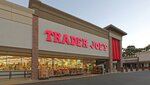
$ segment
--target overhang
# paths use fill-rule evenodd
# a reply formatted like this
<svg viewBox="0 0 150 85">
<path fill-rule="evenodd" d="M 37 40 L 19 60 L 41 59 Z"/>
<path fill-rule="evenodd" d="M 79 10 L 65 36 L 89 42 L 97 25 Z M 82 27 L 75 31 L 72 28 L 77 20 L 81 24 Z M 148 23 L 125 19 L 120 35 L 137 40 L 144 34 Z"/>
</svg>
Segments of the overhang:
<svg viewBox="0 0 150 85">
<path fill-rule="evenodd" d="M 123 36 L 126 35 L 127 35 L 127 33 L 115 26 L 111 24 L 103 28 L 109 31 L 114 31 L 118 33 Z"/>
</svg>

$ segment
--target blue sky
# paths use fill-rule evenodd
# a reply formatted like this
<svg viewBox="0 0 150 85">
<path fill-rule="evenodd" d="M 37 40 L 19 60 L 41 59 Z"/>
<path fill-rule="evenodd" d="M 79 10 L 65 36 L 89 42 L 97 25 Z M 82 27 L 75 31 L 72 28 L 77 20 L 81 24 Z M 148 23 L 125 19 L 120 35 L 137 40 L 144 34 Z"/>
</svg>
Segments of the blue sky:
<svg viewBox="0 0 150 85">
<path fill-rule="evenodd" d="M 63 11 L 80 18 L 96 25 L 102 27 L 104 27 L 110 24 L 112 24 L 119 28 L 128 33 L 128 35 L 124 36 L 123 39 L 123 47 L 125 48 L 129 45 L 134 45 L 138 48 L 141 48 L 147 46 L 149 43 L 150 45 L 150 37 L 149 39 L 150 31 L 150 0 L 40 0 L 44 3 Z M 7 0 L 23 6 L 28 7 L 28 1 L 30 0 Z"/>
</svg>

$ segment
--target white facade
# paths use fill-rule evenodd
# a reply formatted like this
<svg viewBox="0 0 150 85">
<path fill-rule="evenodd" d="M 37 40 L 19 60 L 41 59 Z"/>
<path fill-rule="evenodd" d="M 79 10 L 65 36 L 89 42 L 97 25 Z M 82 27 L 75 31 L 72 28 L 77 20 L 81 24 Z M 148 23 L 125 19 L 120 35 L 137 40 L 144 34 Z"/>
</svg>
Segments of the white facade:
<svg viewBox="0 0 150 85">
<path fill-rule="evenodd" d="M 56 52 L 71 53 L 76 54 L 91 55 L 98 56 L 109 57 L 109 47 L 108 48 L 108 50 L 104 51 L 97 50 L 95 49 L 91 49 L 90 45 L 92 44 L 92 41 L 94 41 L 102 43 L 107 45 L 108 46 L 108 39 L 107 39 L 100 37 L 97 36 L 92 34 L 81 31 L 67 26 L 60 24 L 54 22 L 39 18 L 39 50 L 52 51 Z M 88 48 L 79 47 L 70 45 L 57 43 L 51 42 L 46 41 L 47 35 L 45 34 L 45 30 L 51 30 L 55 32 L 58 32 L 62 34 L 68 34 L 70 36 L 74 36 L 86 39 L 88 40 Z"/>
<path fill-rule="evenodd" d="M 15 47 L 22 48 L 26 48 L 31 49 L 32 47 L 32 16 L 33 10 L 26 8 L 23 7 L 12 3 L 9 3 L 4 0 L 0 1 L 0 30 L 1 28 L 0 35 L 0 46 Z"/>
</svg>

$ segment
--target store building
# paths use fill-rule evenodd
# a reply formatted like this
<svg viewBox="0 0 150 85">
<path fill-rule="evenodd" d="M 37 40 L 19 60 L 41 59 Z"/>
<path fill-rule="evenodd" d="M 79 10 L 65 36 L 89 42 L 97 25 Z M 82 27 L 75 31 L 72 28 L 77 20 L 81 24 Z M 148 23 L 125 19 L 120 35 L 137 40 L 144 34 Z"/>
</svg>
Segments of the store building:
<svg viewBox="0 0 150 85">
<path fill-rule="evenodd" d="M 88 73 L 97 73 L 99 70 L 97 65 L 103 65 L 107 72 L 112 72 L 113 66 L 113 62 L 116 61 L 115 65 L 117 66 L 116 69 L 120 69 L 122 66 L 121 47 L 122 43 L 122 36 L 127 34 L 125 32 L 112 25 L 107 26 L 103 29 L 90 23 L 68 14 L 49 6 L 44 4 L 37 0 L 29 0 L 29 8 L 27 8 L 2 0 L 0 4 L 0 24 L 2 28 L 0 31 L 0 71 L 1 69 L 0 75 L 5 72 L 17 73 L 17 72 L 21 73 L 27 71 L 31 72 L 32 79 L 38 79 L 39 76 L 44 77 L 56 76 L 65 75 L 70 75 Z M 4 74 L 10 74 L 6 73 Z"/>
<path fill-rule="evenodd" d="M 34 11 L 30 9 L 20 6 L 10 2 L 8 2 L 5 0 L 0 0 L 0 78 L 8 78 L 10 72 L 8 71 L 12 71 L 12 75 L 13 73 L 14 77 L 19 76 L 23 76 L 18 74 L 24 74 L 24 70 L 31 70 L 31 62 L 32 44 L 32 20 Z"/>
<path fill-rule="evenodd" d="M 142 51 L 144 52 L 139 52 L 135 54 L 137 56 L 132 57 L 134 56 L 131 56 L 123 58 L 123 63 L 124 71 L 133 71 L 148 70 L 149 69 L 150 71 L 150 51 Z"/>
<path fill-rule="evenodd" d="M 109 31 L 109 47 L 110 45 L 109 49 L 110 63 L 111 61 L 110 66 L 111 73 L 112 72 L 122 71 L 122 66 L 123 68 L 122 63 L 122 37 L 125 35 L 127 35 L 127 33 L 112 25 L 109 25 L 104 28 L 105 29 Z"/>
</svg>

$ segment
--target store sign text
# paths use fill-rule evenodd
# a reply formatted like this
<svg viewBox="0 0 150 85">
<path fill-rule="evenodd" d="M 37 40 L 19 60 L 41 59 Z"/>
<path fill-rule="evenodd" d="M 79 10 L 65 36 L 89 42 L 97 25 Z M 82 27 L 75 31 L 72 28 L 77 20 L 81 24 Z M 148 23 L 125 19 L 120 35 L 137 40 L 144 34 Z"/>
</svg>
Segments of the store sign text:
<svg viewBox="0 0 150 85">
<path fill-rule="evenodd" d="M 51 42 L 63 44 L 68 44 L 69 45 L 81 47 L 85 48 L 89 48 L 90 47 L 92 49 L 94 49 L 102 51 L 107 51 L 108 49 L 108 45 L 104 43 L 94 41 L 90 41 L 93 43 L 90 45 L 89 46 L 89 41 L 86 39 L 79 37 L 78 37 L 71 35 L 66 34 L 62 34 L 58 32 L 55 32 L 51 30 L 45 30 L 45 34 L 47 34 L 47 36 L 46 41 Z"/>
</svg>

